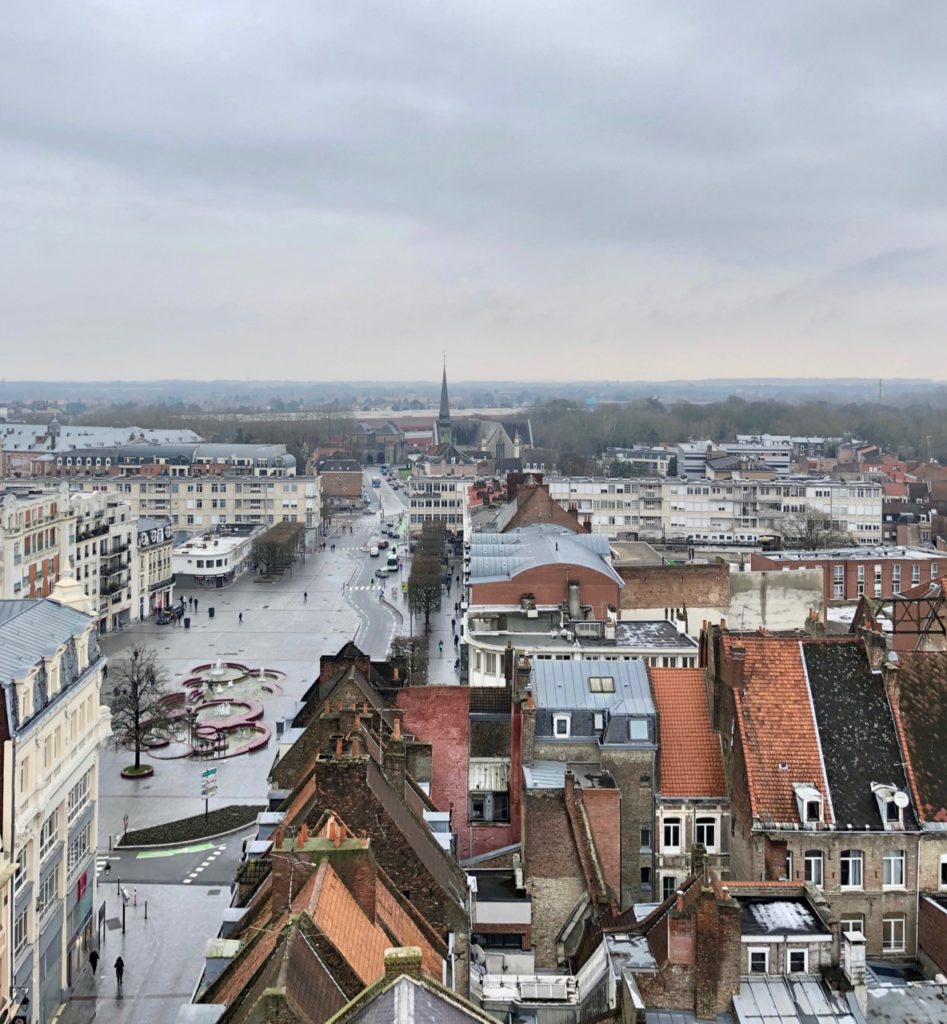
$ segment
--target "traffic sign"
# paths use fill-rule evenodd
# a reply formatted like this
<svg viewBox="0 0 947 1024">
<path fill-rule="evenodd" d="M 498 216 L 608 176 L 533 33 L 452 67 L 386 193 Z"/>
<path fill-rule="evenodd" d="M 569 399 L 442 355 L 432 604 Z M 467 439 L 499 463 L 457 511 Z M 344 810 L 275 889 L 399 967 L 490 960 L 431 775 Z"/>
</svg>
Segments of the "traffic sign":
<svg viewBox="0 0 947 1024">
<path fill-rule="evenodd" d="M 217 771 L 217 767 L 213 767 L 203 770 L 201 774 L 202 778 L 209 779 L 213 779 L 216 775 Z"/>
</svg>

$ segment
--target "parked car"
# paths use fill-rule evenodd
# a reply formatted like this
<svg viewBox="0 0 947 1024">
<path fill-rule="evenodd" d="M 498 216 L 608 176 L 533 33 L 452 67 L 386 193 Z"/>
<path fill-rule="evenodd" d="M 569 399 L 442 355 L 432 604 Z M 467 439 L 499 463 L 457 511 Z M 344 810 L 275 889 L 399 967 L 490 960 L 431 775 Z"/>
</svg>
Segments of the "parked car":
<svg viewBox="0 0 947 1024">
<path fill-rule="evenodd" d="M 375 576 L 379 578 L 385 579 L 389 577 L 389 572 L 388 568 L 384 567 L 379 567 L 375 572 Z"/>
<path fill-rule="evenodd" d="M 386 549 L 389 545 L 389 541 L 383 537 L 378 540 L 377 544 L 380 549 Z"/>
<path fill-rule="evenodd" d="M 371 508 L 366 506 L 363 510 L 363 515 L 367 515 L 370 516 L 374 514 L 372 509 Z"/>
<path fill-rule="evenodd" d="M 372 546 L 369 551 L 369 555 L 373 558 L 379 556 L 379 548 L 376 546 Z"/>
</svg>

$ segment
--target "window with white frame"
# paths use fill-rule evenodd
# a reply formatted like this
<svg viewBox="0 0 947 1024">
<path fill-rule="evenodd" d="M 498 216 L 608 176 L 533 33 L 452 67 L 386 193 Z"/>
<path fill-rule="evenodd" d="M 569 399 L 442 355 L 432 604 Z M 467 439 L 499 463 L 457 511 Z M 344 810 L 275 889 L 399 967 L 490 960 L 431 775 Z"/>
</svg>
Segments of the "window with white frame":
<svg viewBox="0 0 947 1024">
<path fill-rule="evenodd" d="M 703 845 L 708 852 L 714 852 L 716 847 L 716 819 L 712 817 L 697 817 L 695 824 L 695 841 Z"/>
<path fill-rule="evenodd" d="M 497 656 L 495 652 L 484 652 L 484 674 L 491 675 L 495 675 L 497 668 Z"/>
<path fill-rule="evenodd" d="M 911 570 L 911 577 L 912 585 L 916 585 L 920 583 L 921 572 L 921 568 L 920 564 L 913 564 Z"/>
<path fill-rule="evenodd" d="M 805 882 L 820 888 L 824 885 L 824 865 L 823 852 L 810 850 L 805 853 Z"/>
<path fill-rule="evenodd" d="M 14 924 L 14 935 L 13 948 L 14 956 L 18 956 L 25 948 L 29 940 L 28 923 L 28 907 L 26 907 L 16 916 Z"/>
<path fill-rule="evenodd" d="M 787 973 L 794 974 L 808 974 L 808 950 L 804 949 L 790 949 L 788 952 Z"/>
<path fill-rule="evenodd" d="M 13 886 L 15 892 L 19 890 L 26 881 L 27 877 L 27 863 L 28 847 L 24 846 L 19 851 L 16 858 L 16 867 L 13 879 Z"/>
<path fill-rule="evenodd" d="M 571 715 L 567 714 L 557 714 L 553 716 L 553 731 L 555 737 L 562 738 L 568 738 L 571 734 Z"/>
<path fill-rule="evenodd" d="M 856 913 L 840 917 L 840 933 L 852 932 L 864 934 L 864 916 Z"/>
<path fill-rule="evenodd" d="M 931 579 L 937 578 L 938 574 L 938 564 L 935 560 L 930 563 L 930 575 Z"/>
<path fill-rule="evenodd" d="M 91 824 L 88 824 L 81 830 L 69 844 L 67 860 L 67 872 L 70 876 L 74 870 L 83 862 L 89 853 L 90 845 L 90 840 Z"/>
<path fill-rule="evenodd" d="M 90 799 L 91 789 L 92 769 L 90 768 L 69 792 L 67 803 L 67 820 L 70 825 L 87 805 Z"/>
<path fill-rule="evenodd" d="M 41 916 L 58 897 L 58 869 L 50 872 L 42 882 L 40 886 L 37 898 L 37 915 Z"/>
<path fill-rule="evenodd" d="M 792 850 L 787 848 L 785 866 L 785 878 L 788 880 L 792 880 L 794 876 L 794 859 Z"/>
<path fill-rule="evenodd" d="M 896 563 L 892 565 L 892 592 L 896 594 L 900 593 L 901 587 L 901 568 L 900 564 Z"/>
<path fill-rule="evenodd" d="M 53 849 L 58 839 L 58 807 L 46 820 L 42 826 L 40 834 L 40 860 L 44 859 Z"/>
<path fill-rule="evenodd" d="M 750 974 L 767 974 L 769 969 L 769 950 L 764 947 L 750 947 L 748 950 L 748 968 Z"/>
<path fill-rule="evenodd" d="M 905 948 L 905 917 L 901 914 L 885 915 L 883 920 L 882 947 L 884 952 L 903 952 Z"/>
<path fill-rule="evenodd" d="M 883 888 L 905 888 L 905 852 L 902 850 L 886 851 L 883 857 Z"/>
<path fill-rule="evenodd" d="M 833 568 L 833 596 L 838 599 L 844 597 L 844 576 L 845 570 L 843 565 L 835 565 Z"/>
<path fill-rule="evenodd" d="M 663 852 L 679 852 L 681 844 L 681 818 L 665 818 L 663 822 Z"/>
<path fill-rule="evenodd" d="M 846 850 L 841 852 L 839 877 L 841 888 L 863 888 L 863 878 L 864 856 L 861 850 Z"/>
<path fill-rule="evenodd" d="M 665 875 L 662 879 L 662 901 L 667 899 L 675 894 L 677 890 L 677 877 Z"/>
</svg>

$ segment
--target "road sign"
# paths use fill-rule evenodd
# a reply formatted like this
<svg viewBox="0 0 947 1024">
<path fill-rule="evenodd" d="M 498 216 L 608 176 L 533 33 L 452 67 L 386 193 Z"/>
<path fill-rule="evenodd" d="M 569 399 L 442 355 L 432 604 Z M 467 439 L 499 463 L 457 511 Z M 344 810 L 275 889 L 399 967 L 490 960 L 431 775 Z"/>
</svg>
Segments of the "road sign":
<svg viewBox="0 0 947 1024">
<path fill-rule="evenodd" d="M 216 776 L 217 770 L 216 766 L 203 770 L 201 774 L 203 779 L 212 779 Z"/>
</svg>

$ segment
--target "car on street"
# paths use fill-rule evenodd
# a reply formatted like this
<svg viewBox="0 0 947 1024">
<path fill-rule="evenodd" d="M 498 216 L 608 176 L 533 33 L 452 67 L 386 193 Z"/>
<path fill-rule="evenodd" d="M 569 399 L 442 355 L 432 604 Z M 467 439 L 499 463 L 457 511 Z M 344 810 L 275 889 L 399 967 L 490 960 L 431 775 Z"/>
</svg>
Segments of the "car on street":
<svg viewBox="0 0 947 1024">
<path fill-rule="evenodd" d="M 366 506 L 363 510 L 363 515 L 368 515 L 370 516 L 374 514 L 371 508 Z"/>
<path fill-rule="evenodd" d="M 377 545 L 380 549 L 384 549 L 388 548 L 389 544 L 388 540 L 384 538 L 378 539 Z"/>
<path fill-rule="evenodd" d="M 385 579 L 389 577 L 389 572 L 388 568 L 384 567 L 380 567 L 375 570 L 375 576 L 379 578 Z"/>
<path fill-rule="evenodd" d="M 369 555 L 373 558 L 379 556 L 379 548 L 376 546 L 372 546 L 369 551 Z"/>
</svg>

